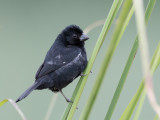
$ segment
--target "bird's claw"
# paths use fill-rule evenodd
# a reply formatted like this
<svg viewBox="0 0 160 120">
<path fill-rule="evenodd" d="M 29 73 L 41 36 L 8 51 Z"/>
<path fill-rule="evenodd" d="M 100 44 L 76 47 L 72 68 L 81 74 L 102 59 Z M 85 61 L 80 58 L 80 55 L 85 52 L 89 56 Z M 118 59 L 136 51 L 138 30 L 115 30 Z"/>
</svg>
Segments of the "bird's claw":
<svg viewBox="0 0 160 120">
<path fill-rule="evenodd" d="M 85 74 L 81 73 L 80 76 L 82 76 L 80 77 L 85 76 L 89 74 Z"/>
<path fill-rule="evenodd" d="M 66 101 L 69 103 L 73 103 L 73 101 L 67 98 Z"/>
<path fill-rule="evenodd" d="M 90 74 L 89 73 L 87 74 L 80 73 L 81 78 L 82 76 L 86 76 Z M 92 71 L 89 72 L 92 73 Z"/>
<path fill-rule="evenodd" d="M 66 99 L 67 102 L 73 104 L 73 101 L 69 99 Z M 75 108 L 78 110 L 78 107 Z"/>
</svg>

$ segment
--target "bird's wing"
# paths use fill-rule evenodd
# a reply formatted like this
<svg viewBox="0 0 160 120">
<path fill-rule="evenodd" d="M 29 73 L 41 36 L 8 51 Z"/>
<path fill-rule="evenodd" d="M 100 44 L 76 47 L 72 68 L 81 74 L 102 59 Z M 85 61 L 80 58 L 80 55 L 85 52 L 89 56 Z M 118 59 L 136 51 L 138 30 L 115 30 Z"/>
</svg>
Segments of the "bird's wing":
<svg viewBox="0 0 160 120">
<path fill-rule="evenodd" d="M 35 79 L 38 79 L 38 77 L 44 65 L 44 63 L 42 64 L 41 65 L 38 70 L 36 74 Z"/>
<path fill-rule="evenodd" d="M 63 66 L 64 66 L 69 63 L 73 60 L 75 59 L 78 54 L 79 51 L 74 51 L 71 53 L 64 54 L 64 53 L 52 56 L 52 59 L 48 59 L 47 56 L 43 64 L 41 65 L 36 74 L 35 79 L 37 79 L 50 73 L 62 67 Z"/>
<path fill-rule="evenodd" d="M 55 64 L 56 65 L 51 65 L 43 63 L 40 67 L 36 74 L 35 79 L 37 79 L 41 77 L 54 71 L 63 65 L 59 65 L 59 66 Z"/>
</svg>

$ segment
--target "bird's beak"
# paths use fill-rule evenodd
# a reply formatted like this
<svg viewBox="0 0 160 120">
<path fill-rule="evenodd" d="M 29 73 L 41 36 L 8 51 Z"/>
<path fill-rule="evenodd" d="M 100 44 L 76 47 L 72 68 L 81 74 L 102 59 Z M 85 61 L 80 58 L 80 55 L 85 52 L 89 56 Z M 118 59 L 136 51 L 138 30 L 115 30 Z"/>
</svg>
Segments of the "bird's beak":
<svg viewBox="0 0 160 120">
<path fill-rule="evenodd" d="M 89 39 L 88 35 L 84 33 L 80 36 L 80 41 L 85 41 Z"/>
</svg>

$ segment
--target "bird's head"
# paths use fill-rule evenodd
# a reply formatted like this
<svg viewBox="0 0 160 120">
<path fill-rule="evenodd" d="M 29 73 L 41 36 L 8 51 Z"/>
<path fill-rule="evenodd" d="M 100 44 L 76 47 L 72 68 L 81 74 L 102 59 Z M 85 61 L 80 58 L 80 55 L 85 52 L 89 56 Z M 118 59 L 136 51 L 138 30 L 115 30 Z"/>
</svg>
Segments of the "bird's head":
<svg viewBox="0 0 160 120">
<path fill-rule="evenodd" d="M 75 25 L 70 25 L 68 26 L 63 30 L 61 34 L 63 34 L 63 35 L 65 38 L 67 44 L 70 45 L 84 45 L 84 41 L 88 40 L 89 38 L 87 34 L 83 33 L 83 32 L 79 26 Z"/>
</svg>

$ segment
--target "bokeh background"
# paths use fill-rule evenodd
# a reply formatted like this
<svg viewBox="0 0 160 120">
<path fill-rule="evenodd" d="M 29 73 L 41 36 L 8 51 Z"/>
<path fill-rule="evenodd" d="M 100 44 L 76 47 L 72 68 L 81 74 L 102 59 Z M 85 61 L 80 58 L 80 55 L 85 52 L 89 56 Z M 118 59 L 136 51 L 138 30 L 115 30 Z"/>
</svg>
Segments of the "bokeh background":
<svg viewBox="0 0 160 120">
<path fill-rule="evenodd" d="M 11 98 L 14 100 L 33 83 L 35 74 L 37 70 L 43 61 L 46 53 L 54 41 L 56 37 L 66 25 L 74 24 L 78 25 L 83 29 L 95 21 L 106 18 L 113 1 L 111 0 L 81 0 L 77 1 L 73 0 L 65 0 L 67 1 L 58 0 L 0 0 L 0 101 L 6 98 Z M 135 17 L 133 16 L 116 50 L 108 70 L 97 100 L 89 120 L 103 120 L 107 111 L 125 64 L 136 36 L 136 30 Z M 48 90 L 41 91 L 33 91 L 27 98 L 20 102 L 18 104 L 28 119 L 29 120 L 43 120 L 48 108 L 51 98 L 55 94 Z M 118 120 L 139 86 L 142 76 L 139 51 L 138 51 L 130 71 L 128 77 L 112 118 L 112 120 Z M 103 59 L 115 25 L 116 25 L 116 20 L 115 20 L 98 55 L 84 90 L 79 103 L 74 118 L 74 120 L 78 119 L 88 97 Z M 150 58 L 151 58 L 156 47 L 159 41 L 160 27 L 160 13 L 159 15 L 160 7 L 160 1 L 158 0 L 156 4 L 148 24 L 147 29 L 149 42 Z M 8 103 L 0 108 L 0 120 L 21 120 L 20 117 L 11 105 Z M 52 112 L 51 120 L 59 120 L 63 114 L 67 104 L 63 97 L 58 92 L 58 98 L 55 106 Z M 85 45 L 89 59 L 102 27 L 102 25 L 93 30 L 88 34 L 90 38 Z M 150 120 L 154 118 L 155 114 L 151 107 L 147 98 L 146 99 L 140 116 L 140 120 Z M 158 68 L 153 77 L 155 90 L 158 101 L 160 103 L 159 87 L 160 83 L 160 75 L 159 77 L 160 68 Z M 79 78 L 78 78 L 63 90 L 67 97 L 71 97 Z M 145 0 L 145 7 L 146 7 L 148 0 Z"/>
</svg>

